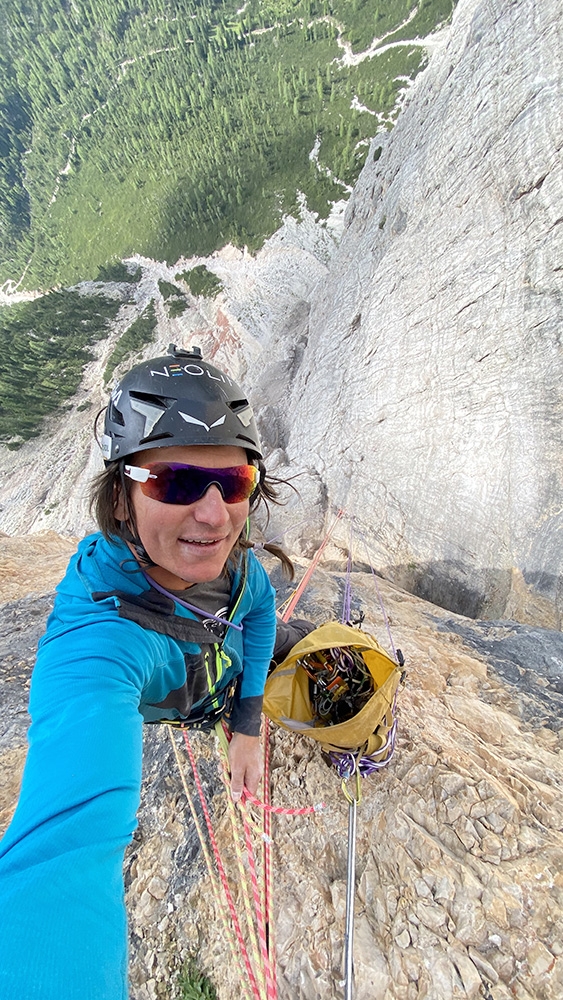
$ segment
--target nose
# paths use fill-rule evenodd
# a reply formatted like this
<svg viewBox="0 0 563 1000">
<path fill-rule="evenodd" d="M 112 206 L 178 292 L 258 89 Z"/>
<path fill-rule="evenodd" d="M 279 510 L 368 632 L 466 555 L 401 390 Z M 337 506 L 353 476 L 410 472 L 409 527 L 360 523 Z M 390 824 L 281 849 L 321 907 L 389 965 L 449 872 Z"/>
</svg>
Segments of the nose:
<svg viewBox="0 0 563 1000">
<path fill-rule="evenodd" d="M 202 496 L 193 505 L 193 515 L 196 521 L 209 524 L 217 527 L 225 525 L 229 522 L 229 513 L 222 494 L 217 485 L 211 484 Z"/>
</svg>

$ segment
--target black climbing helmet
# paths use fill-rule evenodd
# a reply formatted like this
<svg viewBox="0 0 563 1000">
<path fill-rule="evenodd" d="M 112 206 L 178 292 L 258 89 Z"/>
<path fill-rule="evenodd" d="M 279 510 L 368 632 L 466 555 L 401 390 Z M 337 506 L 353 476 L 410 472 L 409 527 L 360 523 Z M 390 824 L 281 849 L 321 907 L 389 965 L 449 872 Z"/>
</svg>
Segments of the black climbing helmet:
<svg viewBox="0 0 563 1000">
<path fill-rule="evenodd" d="M 143 362 L 130 370 L 113 390 L 106 412 L 101 447 L 106 464 L 144 450 L 175 445 L 226 445 L 243 447 L 251 458 L 262 459 L 261 446 L 252 409 L 243 390 L 224 373 L 204 360 L 199 346 L 184 350 L 170 344 L 168 355 Z"/>
</svg>

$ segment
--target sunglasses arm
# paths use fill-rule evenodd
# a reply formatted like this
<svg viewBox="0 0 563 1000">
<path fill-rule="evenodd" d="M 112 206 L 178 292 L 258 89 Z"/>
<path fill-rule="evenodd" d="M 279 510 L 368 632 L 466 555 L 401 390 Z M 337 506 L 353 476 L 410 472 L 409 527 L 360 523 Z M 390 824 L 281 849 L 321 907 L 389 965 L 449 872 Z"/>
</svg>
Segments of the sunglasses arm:
<svg viewBox="0 0 563 1000">
<path fill-rule="evenodd" d="M 127 465 L 125 465 L 124 470 L 125 474 L 132 480 L 143 483 L 147 482 L 149 478 L 155 479 L 159 477 L 152 474 L 149 469 Z"/>
</svg>

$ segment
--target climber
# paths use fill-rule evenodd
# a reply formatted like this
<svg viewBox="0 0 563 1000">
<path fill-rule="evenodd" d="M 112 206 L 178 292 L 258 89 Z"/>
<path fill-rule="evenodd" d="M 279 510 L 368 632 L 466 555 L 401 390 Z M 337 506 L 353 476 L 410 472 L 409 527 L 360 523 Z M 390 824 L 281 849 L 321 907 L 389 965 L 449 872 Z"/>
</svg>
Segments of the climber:
<svg viewBox="0 0 563 1000">
<path fill-rule="evenodd" d="M 29 749 L 18 807 L 0 846 L 0 1000 L 124 1000 L 127 996 L 127 944 L 122 869 L 124 851 L 132 837 L 140 794 L 143 721 L 210 728 L 223 714 L 232 732 L 229 754 L 232 798 L 239 799 L 244 787 L 255 794 L 260 776 L 259 734 L 263 689 L 277 634 L 273 588 L 248 539 L 249 514 L 261 503 L 278 502 L 276 483 L 266 472 L 253 413 L 244 393 L 226 374 L 204 361 L 198 348 L 183 352 L 171 345 L 168 356 L 141 363 L 128 372 L 110 396 L 101 445 L 106 467 L 93 483 L 91 504 L 101 531 L 82 540 L 61 584 L 39 648 L 31 685 Z M 302 623 L 280 635 L 280 649 L 302 637 L 312 626 Z M 274 550 L 290 570 L 291 562 L 280 549 Z"/>
</svg>

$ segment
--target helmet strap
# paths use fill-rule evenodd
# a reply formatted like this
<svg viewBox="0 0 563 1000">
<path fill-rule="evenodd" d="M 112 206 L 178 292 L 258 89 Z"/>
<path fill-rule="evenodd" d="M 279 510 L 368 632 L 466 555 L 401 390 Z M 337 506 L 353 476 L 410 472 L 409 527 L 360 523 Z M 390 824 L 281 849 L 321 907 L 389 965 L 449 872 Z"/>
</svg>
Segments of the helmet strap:
<svg viewBox="0 0 563 1000">
<path fill-rule="evenodd" d="M 151 558 L 145 548 L 139 536 L 132 533 L 126 521 L 120 521 L 121 537 L 130 545 L 139 561 L 145 566 L 151 567 L 157 565 Z"/>
</svg>

